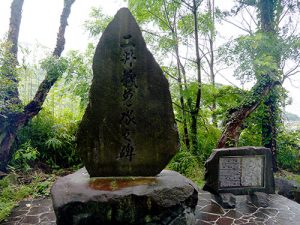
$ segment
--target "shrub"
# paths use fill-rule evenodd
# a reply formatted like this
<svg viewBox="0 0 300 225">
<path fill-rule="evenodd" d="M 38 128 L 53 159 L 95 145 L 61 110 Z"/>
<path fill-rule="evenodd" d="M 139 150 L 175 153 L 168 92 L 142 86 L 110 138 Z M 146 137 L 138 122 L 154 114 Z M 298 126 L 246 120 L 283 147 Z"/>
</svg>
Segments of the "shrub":
<svg viewBox="0 0 300 225">
<path fill-rule="evenodd" d="M 279 133 L 277 141 L 277 159 L 278 165 L 280 168 L 287 169 L 294 172 L 300 172 L 300 130 L 296 131 L 287 131 Z"/>
<path fill-rule="evenodd" d="M 19 149 L 14 153 L 12 159 L 10 163 L 10 165 L 16 169 L 21 170 L 27 171 L 30 169 L 34 162 L 37 158 L 39 154 L 39 153 L 37 150 L 37 148 L 32 147 L 30 141 L 28 141 L 21 145 Z"/>
<path fill-rule="evenodd" d="M 191 152 L 184 150 L 180 150 L 173 158 L 166 168 L 173 170 L 174 170 L 189 178 L 195 182 L 198 186 L 203 186 L 203 169 L 201 166 L 202 163 L 200 163 L 197 157 L 191 154 Z"/>
<path fill-rule="evenodd" d="M 53 168 L 57 168 L 61 167 L 65 168 L 74 166 L 79 164 L 80 162 L 79 156 L 76 154 L 75 147 L 75 134 L 78 126 L 78 122 L 69 118 L 62 116 L 59 118 L 55 118 L 52 114 L 45 110 L 42 110 L 39 115 L 30 122 L 27 126 L 22 129 L 18 136 L 20 144 L 20 149 L 23 149 L 22 146 L 26 146 L 26 143 L 30 143 L 31 148 L 27 149 L 28 153 L 34 149 L 38 152 L 38 161 L 49 166 Z M 17 150 L 18 156 L 18 160 L 23 162 L 27 160 L 23 157 L 26 157 L 29 155 L 19 154 Z M 20 152 L 24 153 L 24 150 Z"/>
</svg>

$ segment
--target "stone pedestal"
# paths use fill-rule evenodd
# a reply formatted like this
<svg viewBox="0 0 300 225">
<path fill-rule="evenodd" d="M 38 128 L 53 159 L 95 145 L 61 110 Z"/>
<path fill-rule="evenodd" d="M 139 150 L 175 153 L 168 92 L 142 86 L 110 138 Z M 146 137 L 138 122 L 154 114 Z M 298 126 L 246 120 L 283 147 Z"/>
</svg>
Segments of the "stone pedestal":
<svg viewBox="0 0 300 225">
<path fill-rule="evenodd" d="M 155 177 L 135 177 L 111 178 L 107 177 L 103 178 L 90 178 L 85 168 L 83 168 L 72 174 L 58 179 L 53 186 L 51 192 L 58 225 L 75 225 L 84 224 L 103 225 L 120 224 L 125 225 L 133 224 L 162 225 L 166 224 L 171 225 L 189 225 L 195 223 L 194 212 L 198 197 L 197 187 L 188 179 L 176 172 L 165 170 Z"/>
</svg>

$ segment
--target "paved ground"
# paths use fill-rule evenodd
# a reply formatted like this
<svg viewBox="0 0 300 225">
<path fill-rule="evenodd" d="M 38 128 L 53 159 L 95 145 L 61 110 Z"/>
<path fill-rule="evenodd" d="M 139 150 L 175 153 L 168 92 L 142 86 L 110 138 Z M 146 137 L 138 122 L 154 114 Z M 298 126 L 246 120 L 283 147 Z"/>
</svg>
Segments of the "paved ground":
<svg viewBox="0 0 300 225">
<path fill-rule="evenodd" d="M 269 195 L 268 202 L 269 206 L 264 208 L 256 206 L 246 201 L 246 196 L 242 196 L 238 199 L 237 204 L 235 209 L 224 209 L 217 204 L 213 199 L 213 197 L 209 192 L 204 192 L 199 194 L 199 198 L 198 203 L 195 214 L 198 220 L 196 225 L 206 225 L 210 224 L 221 225 L 234 225 L 238 224 L 257 225 L 300 225 L 300 204 L 299 204 L 284 197 L 279 195 Z"/>
<path fill-rule="evenodd" d="M 199 195 L 199 201 L 195 213 L 197 220 L 196 225 L 207 225 L 211 224 L 216 225 L 235 225 L 239 224 L 256 225 L 300 225 L 300 204 L 299 204 L 279 195 L 270 195 L 268 200 L 269 206 L 265 208 L 257 207 L 251 203 L 247 202 L 245 198 L 241 197 L 239 198 L 235 209 L 224 209 L 215 202 L 213 196 L 207 192 L 201 192 Z M 37 199 L 39 200 L 25 201 L 21 202 L 14 210 L 8 220 L 0 224 L 3 225 L 33 225 L 37 224 L 46 225 L 55 225 L 55 216 L 52 207 L 52 203 L 50 199 Z"/>
<path fill-rule="evenodd" d="M 56 221 L 55 215 L 53 211 L 52 205 L 52 201 L 49 197 L 48 199 L 40 199 L 28 201 L 22 201 L 13 211 L 7 220 L 3 223 L 0 224 L 3 225 L 31 225 L 35 224 L 48 225 L 56 225 L 55 219 Z"/>
</svg>

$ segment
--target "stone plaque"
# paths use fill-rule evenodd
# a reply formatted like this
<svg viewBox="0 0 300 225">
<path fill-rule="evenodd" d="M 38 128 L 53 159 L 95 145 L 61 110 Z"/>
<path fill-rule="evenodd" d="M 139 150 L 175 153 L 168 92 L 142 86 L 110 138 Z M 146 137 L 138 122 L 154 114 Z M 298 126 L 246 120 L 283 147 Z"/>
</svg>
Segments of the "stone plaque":
<svg viewBox="0 0 300 225">
<path fill-rule="evenodd" d="M 264 155 L 258 155 L 256 156 L 248 156 L 242 157 L 244 156 L 230 157 L 220 157 L 219 162 L 219 188 L 236 187 L 263 187 L 264 172 L 263 174 L 264 162 Z"/>
<path fill-rule="evenodd" d="M 155 176 L 165 167 L 177 151 L 179 147 L 179 139 L 173 112 L 168 82 L 159 66 L 147 48 L 138 25 L 130 12 L 127 8 L 121 8 L 103 33 L 97 46 L 93 61 L 93 79 L 90 91 L 89 102 L 77 133 L 77 144 L 79 152 L 85 166 L 91 177 L 126 176 Z"/>
<path fill-rule="evenodd" d="M 236 157 L 221 157 L 219 161 L 219 179 L 220 187 L 235 187 L 240 186 L 241 180 L 241 162 L 240 158 Z"/>
<path fill-rule="evenodd" d="M 245 157 L 241 158 L 241 186 L 244 187 L 248 187 L 246 186 L 253 187 L 260 187 L 264 186 L 263 182 L 264 178 L 264 172 L 263 174 L 264 168 L 264 159 L 265 157 L 261 155 L 258 155 L 254 157 Z"/>
<path fill-rule="evenodd" d="M 274 193 L 274 180 L 272 166 L 272 157 L 270 149 L 259 147 L 243 147 L 239 148 L 215 149 L 205 164 L 206 170 L 205 179 L 206 183 L 203 189 L 215 193 L 248 194 L 252 192 L 257 192 Z"/>
</svg>

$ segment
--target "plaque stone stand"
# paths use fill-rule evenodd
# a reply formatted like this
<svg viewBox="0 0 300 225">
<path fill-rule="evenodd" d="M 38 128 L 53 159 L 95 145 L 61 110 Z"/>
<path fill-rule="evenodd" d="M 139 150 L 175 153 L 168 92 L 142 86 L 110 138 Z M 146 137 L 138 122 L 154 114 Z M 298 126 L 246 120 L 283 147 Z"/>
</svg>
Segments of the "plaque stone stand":
<svg viewBox="0 0 300 225">
<path fill-rule="evenodd" d="M 51 192 L 58 225 L 122 225 L 191 225 L 195 223 L 194 212 L 197 203 L 198 195 L 197 187 L 189 180 L 176 172 L 163 170 L 179 149 L 179 139 L 173 111 L 168 82 L 159 66 L 147 48 L 138 25 L 128 9 L 122 8 L 118 12 L 103 34 L 96 49 L 93 62 L 93 79 L 90 91 L 89 102 L 77 133 L 77 141 L 78 151 L 86 167 L 73 174 L 58 179 L 53 186 Z"/>
<path fill-rule="evenodd" d="M 240 195 L 247 195 L 247 201 L 250 201 L 257 206 L 262 207 L 266 207 L 268 204 L 268 194 L 273 194 L 275 191 L 274 179 L 272 165 L 272 157 L 270 149 L 259 147 L 241 147 L 237 148 L 215 149 L 205 164 L 206 171 L 205 176 L 206 183 L 203 189 L 216 195 L 216 200 L 225 208 L 234 208 L 243 197 L 237 197 Z"/>
</svg>

